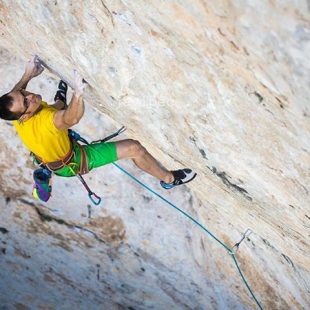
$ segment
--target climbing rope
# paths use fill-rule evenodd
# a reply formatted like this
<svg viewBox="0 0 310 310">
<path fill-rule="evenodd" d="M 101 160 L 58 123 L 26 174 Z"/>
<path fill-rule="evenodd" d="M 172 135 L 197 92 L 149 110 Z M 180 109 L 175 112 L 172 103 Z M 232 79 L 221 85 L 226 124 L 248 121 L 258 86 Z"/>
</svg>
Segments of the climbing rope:
<svg viewBox="0 0 310 310">
<path fill-rule="evenodd" d="M 240 268 L 237 260 L 233 251 L 233 248 L 230 248 L 223 242 L 208 230 L 205 226 L 200 223 L 187 213 L 178 207 L 149 187 L 132 175 L 126 170 L 114 162 L 113 165 L 115 166 L 124 173 L 147 190 L 159 198 L 172 207 L 191 220 L 192 222 L 198 226 L 207 233 L 222 246 L 226 249 L 232 258 L 239 273 L 245 285 L 258 306 L 261 310 L 263 309 L 261 305 L 255 296 L 252 290 L 248 284 Z M 247 232 L 246 232 L 243 239 L 235 245 L 238 248 L 240 244 L 243 240 L 245 237 Z"/>
<path fill-rule="evenodd" d="M 232 258 L 237 269 L 246 287 L 255 301 L 259 309 L 263 309 L 246 280 L 240 268 L 237 260 L 235 256 L 234 248 L 236 248 L 236 252 L 238 250 L 240 245 L 242 241 L 252 233 L 251 229 L 247 229 L 243 235 L 240 241 L 235 244 L 231 249 L 223 242 L 208 230 L 205 226 L 200 223 L 187 213 L 178 207 L 161 195 L 139 180 L 122 167 L 115 163 L 111 163 L 116 167 L 136 182 L 144 188 L 156 196 L 188 218 L 195 224 L 208 234 L 215 240 L 223 247 L 227 250 L 229 254 Z M 71 130 L 70 134 L 75 140 L 80 141 L 84 143 L 89 145 L 94 143 L 105 142 L 125 131 L 127 128 L 123 127 L 118 130 L 118 131 L 111 135 L 103 139 L 94 141 L 90 143 L 79 135 L 79 134 Z M 100 199 L 99 204 L 101 200 L 101 197 Z"/>
<path fill-rule="evenodd" d="M 239 242 L 235 244 L 233 248 L 230 248 L 213 234 L 203 225 L 196 220 L 188 214 L 176 206 L 168 200 L 153 190 L 142 182 L 136 178 L 123 168 L 114 162 L 113 165 L 115 166 L 139 184 L 144 188 L 158 197 L 166 203 L 178 211 L 207 233 L 215 240 L 226 249 L 232 258 L 239 273 L 245 285 L 258 306 L 261 310 L 263 309 L 261 305 L 255 296 L 252 290 L 248 284 L 240 268 L 237 260 L 233 251 L 234 247 L 238 250 L 240 243 L 244 240 L 247 235 L 248 229 L 245 233 L 242 238 Z M 94 194 L 84 183 L 86 183 L 81 176 L 81 178 L 79 178 L 87 190 L 88 190 L 90 199 L 97 205 L 101 202 L 101 198 Z M 62 76 L 41 59 L 38 58 L 40 63 L 50 71 L 58 76 L 63 80 L 70 86 L 71 84 Z M 93 141 L 93 143 L 100 142 L 104 142 L 116 136 L 127 129 L 123 126 L 119 131 L 109 136 L 104 139 L 96 141 Z M 98 202 L 92 199 L 92 194 L 99 198 Z M 85 144 L 90 144 L 86 140 L 82 138 Z"/>
</svg>

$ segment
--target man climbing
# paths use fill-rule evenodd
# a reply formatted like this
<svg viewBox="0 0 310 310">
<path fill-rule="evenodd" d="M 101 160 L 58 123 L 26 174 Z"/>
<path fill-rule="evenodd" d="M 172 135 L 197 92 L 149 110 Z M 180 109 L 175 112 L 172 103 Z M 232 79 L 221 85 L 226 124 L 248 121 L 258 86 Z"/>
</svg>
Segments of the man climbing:
<svg viewBox="0 0 310 310">
<path fill-rule="evenodd" d="M 73 95 L 68 106 L 66 102 L 67 84 L 60 81 L 53 106 L 43 101 L 40 95 L 26 91 L 27 84 L 33 78 L 41 74 L 44 69 L 38 58 L 34 56 L 28 63 L 21 79 L 11 91 L 0 98 L 0 118 L 13 122 L 18 134 L 25 145 L 35 156 L 38 162 L 43 164 L 56 175 L 67 177 L 85 173 L 93 169 L 118 160 L 129 158 L 141 169 L 160 180 L 160 185 L 166 189 L 189 182 L 195 178 L 196 174 L 189 169 L 182 169 L 174 171 L 170 171 L 160 165 L 150 153 L 136 140 L 129 139 L 113 142 L 92 144 L 83 146 L 72 142 L 68 136 L 68 129 L 78 123 L 84 114 L 84 107 L 83 94 L 86 84 L 81 76 L 75 70 L 74 75 Z"/>
</svg>

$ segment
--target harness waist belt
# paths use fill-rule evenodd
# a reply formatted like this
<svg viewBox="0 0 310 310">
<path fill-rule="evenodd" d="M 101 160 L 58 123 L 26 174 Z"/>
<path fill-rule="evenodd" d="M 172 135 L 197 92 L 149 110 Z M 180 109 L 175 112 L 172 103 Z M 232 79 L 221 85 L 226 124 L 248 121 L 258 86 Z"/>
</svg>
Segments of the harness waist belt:
<svg viewBox="0 0 310 310">
<path fill-rule="evenodd" d="M 74 154 L 73 149 L 71 148 L 68 154 L 61 160 L 56 161 L 47 163 L 45 164 L 50 170 L 54 171 L 58 170 L 62 168 L 68 164 L 72 158 Z"/>
<path fill-rule="evenodd" d="M 41 165 L 42 164 L 46 165 L 47 168 L 52 171 L 56 171 L 63 168 L 64 167 L 69 164 L 74 154 L 73 144 L 77 144 L 79 148 L 81 157 L 80 160 L 80 165 L 78 173 L 81 174 L 85 174 L 89 172 L 87 157 L 85 150 L 80 144 L 73 140 L 71 146 L 70 150 L 67 155 L 63 158 L 57 161 L 45 163 L 41 158 L 36 155 L 32 153 L 40 164 Z"/>
</svg>

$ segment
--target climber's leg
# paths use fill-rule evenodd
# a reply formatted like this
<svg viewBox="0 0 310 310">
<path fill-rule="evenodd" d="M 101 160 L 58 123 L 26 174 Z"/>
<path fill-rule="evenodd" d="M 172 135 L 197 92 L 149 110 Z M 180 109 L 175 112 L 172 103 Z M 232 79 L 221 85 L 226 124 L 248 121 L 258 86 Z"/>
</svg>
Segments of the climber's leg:
<svg viewBox="0 0 310 310">
<path fill-rule="evenodd" d="M 116 142 L 117 158 L 120 159 L 132 159 L 133 161 L 139 168 L 158 179 L 168 183 L 173 182 L 173 177 L 172 173 L 162 166 L 138 141 L 130 139 L 120 141 Z"/>
</svg>

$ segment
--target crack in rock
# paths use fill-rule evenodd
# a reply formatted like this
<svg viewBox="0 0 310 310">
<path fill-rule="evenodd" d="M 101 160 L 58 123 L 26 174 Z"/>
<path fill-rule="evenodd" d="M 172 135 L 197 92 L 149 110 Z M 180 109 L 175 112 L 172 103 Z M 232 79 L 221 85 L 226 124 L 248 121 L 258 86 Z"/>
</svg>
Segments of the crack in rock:
<svg viewBox="0 0 310 310">
<path fill-rule="evenodd" d="M 283 254 L 281 254 L 284 259 L 291 265 L 294 270 L 296 270 L 295 266 L 291 259 L 286 255 L 282 253 Z"/>
<path fill-rule="evenodd" d="M 254 94 L 258 99 L 259 101 L 260 104 L 263 100 L 264 99 L 262 95 L 255 91 Z"/>
<path fill-rule="evenodd" d="M 213 168 L 208 167 L 214 174 L 218 176 L 227 187 L 232 188 L 235 190 L 237 190 L 239 192 L 249 200 L 251 201 L 253 200 L 249 195 L 247 191 L 243 188 L 231 182 L 228 178 L 231 178 L 223 171 L 221 172 L 216 169 L 216 167 L 211 167 Z"/>
<path fill-rule="evenodd" d="M 2 227 L 0 227 L 0 232 L 3 234 L 7 234 L 9 232 L 6 228 Z"/>
<path fill-rule="evenodd" d="M 111 12 L 107 6 L 104 2 L 105 1 L 101 0 L 102 5 L 104 8 L 106 15 L 110 17 L 112 25 L 114 26 L 114 21 L 113 16 Z"/>
<path fill-rule="evenodd" d="M 189 140 L 192 141 L 196 148 L 197 148 L 204 159 L 208 160 L 206 153 L 204 149 L 199 147 L 197 144 L 197 139 L 195 137 L 191 137 L 190 135 Z"/>
</svg>

